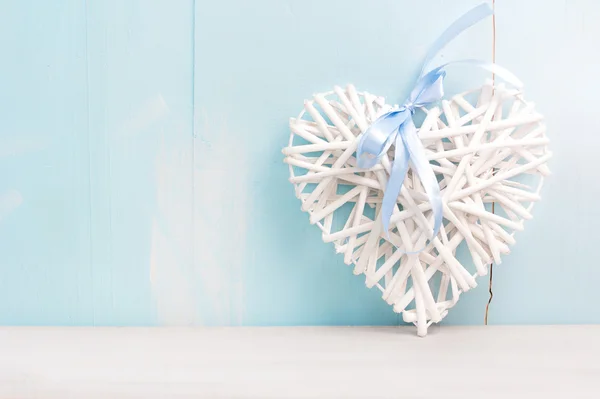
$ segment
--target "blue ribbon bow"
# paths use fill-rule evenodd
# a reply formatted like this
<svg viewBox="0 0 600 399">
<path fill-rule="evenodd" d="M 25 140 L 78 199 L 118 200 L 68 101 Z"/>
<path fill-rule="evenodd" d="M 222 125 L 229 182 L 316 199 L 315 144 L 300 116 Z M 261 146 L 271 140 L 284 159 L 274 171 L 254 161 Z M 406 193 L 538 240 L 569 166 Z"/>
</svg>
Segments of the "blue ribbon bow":
<svg viewBox="0 0 600 399">
<path fill-rule="evenodd" d="M 443 81 L 446 75 L 445 67 L 451 64 L 459 63 L 472 65 L 489 70 L 517 87 L 521 86 L 520 81 L 509 72 L 497 65 L 476 60 L 457 61 L 440 66 L 425 73 L 434 56 L 457 36 L 472 25 L 493 14 L 492 9 L 486 4 L 481 4 L 468 12 L 454 22 L 436 41 L 428 52 L 418 79 L 408 98 L 402 106 L 394 108 L 379 117 L 360 138 L 357 150 L 358 167 L 366 169 L 373 168 L 394 143 L 395 154 L 388 183 L 384 193 L 381 214 L 384 231 L 389 235 L 389 222 L 411 161 L 414 173 L 419 176 L 432 207 L 434 218 L 433 238 L 438 234 L 443 218 L 443 205 L 437 178 L 425 154 L 424 147 L 419 138 L 412 117 L 417 108 L 430 105 L 440 100 L 444 96 Z"/>
</svg>

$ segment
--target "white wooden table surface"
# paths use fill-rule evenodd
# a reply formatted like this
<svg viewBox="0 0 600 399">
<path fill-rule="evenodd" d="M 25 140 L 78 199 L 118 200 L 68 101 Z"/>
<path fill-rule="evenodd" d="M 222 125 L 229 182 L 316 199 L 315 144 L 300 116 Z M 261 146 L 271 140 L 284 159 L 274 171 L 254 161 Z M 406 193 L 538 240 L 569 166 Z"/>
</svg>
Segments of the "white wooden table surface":
<svg viewBox="0 0 600 399">
<path fill-rule="evenodd" d="M 433 327 L 428 338 L 417 338 L 413 328 L 302 327 L 294 328 L 0 328 L 0 398 L 330 398 L 455 398 L 600 398 L 600 343 L 600 326 L 460 327 Z"/>
</svg>

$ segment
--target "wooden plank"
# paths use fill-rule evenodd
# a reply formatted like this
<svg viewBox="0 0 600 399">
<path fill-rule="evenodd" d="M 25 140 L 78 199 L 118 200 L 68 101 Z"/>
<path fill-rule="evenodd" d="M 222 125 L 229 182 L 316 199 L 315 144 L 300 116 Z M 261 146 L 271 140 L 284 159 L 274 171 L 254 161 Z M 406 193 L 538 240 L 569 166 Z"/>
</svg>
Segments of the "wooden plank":
<svg viewBox="0 0 600 399">
<path fill-rule="evenodd" d="M 597 398 L 600 393 L 596 380 L 600 370 L 597 360 L 600 348 L 595 342 L 600 332 L 600 326 L 536 326 L 526 327 L 507 326 L 503 327 L 453 327 L 433 328 L 427 338 L 417 338 L 410 327 L 355 328 L 333 327 L 311 328 L 160 328 L 2 328 L 0 332 L 0 392 L 4 397 L 49 398 L 72 396 L 95 398 L 223 397 L 230 398 L 427 398 L 439 396 L 451 398 L 561 398 L 565 397 Z"/>
<path fill-rule="evenodd" d="M 191 267 L 192 157 L 192 56 L 193 24 L 192 1 L 128 1 L 111 0 L 87 2 L 90 117 L 90 177 L 93 286 L 93 323 L 99 325 L 144 325 L 160 323 L 188 324 L 195 315 L 189 309 L 193 302 L 187 280 L 181 276 Z"/>
<path fill-rule="evenodd" d="M 595 311 L 595 304 L 600 301 L 600 291 L 595 287 L 600 278 L 600 270 L 595 264 L 596 252 L 591 238 L 597 236 L 597 222 L 600 218 L 600 209 L 593 198 L 599 189 L 594 150 L 600 146 L 600 121 L 596 118 L 597 94 L 600 90 L 600 81 L 593 78 L 600 65 L 600 25 L 596 23 L 600 16 L 600 3 L 594 0 L 544 1 L 497 0 L 497 62 L 514 72 L 524 83 L 525 98 L 536 103 L 536 109 L 545 116 L 550 147 L 555 155 L 549 164 L 552 173 L 541 193 L 542 200 L 532 211 L 534 219 L 525 223 L 525 230 L 516 235 L 517 243 L 503 264 L 494 270 L 495 290 L 490 319 L 494 323 L 600 323 L 600 312 Z M 470 301 L 470 296 L 464 295 L 460 301 Z"/>
<path fill-rule="evenodd" d="M 37 324 L 55 324 L 62 325 L 85 324 L 91 321 L 91 295 L 89 215 L 87 111 L 86 41 L 85 8 L 82 1 L 59 0 L 50 2 L 2 2 L 0 14 L 0 48 L 2 52 L 0 110 L 0 243 L 0 323 L 24 325 Z"/>
</svg>

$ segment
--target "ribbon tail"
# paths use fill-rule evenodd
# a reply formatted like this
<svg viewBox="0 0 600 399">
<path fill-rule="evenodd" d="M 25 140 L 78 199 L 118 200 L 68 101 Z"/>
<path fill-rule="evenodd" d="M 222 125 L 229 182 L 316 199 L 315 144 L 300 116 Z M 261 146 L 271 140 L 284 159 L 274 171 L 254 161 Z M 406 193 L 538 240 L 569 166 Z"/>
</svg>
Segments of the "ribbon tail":
<svg viewBox="0 0 600 399">
<path fill-rule="evenodd" d="M 397 198 L 399 194 L 408 170 L 409 154 L 399 134 L 397 133 L 395 145 L 395 156 L 390 175 L 384 195 L 381 212 L 383 228 L 387 236 L 389 236 L 389 226 L 390 220 L 397 203 Z"/>
<path fill-rule="evenodd" d="M 448 27 L 430 48 L 425 58 L 420 76 L 423 76 L 428 70 L 428 66 L 437 54 L 450 42 L 467 29 L 480 21 L 493 14 L 493 11 L 489 5 L 484 3 L 475 7 L 460 17 Z"/>
<path fill-rule="evenodd" d="M 408 153 L 413 166 L 413 170 L 417 173 L 426 192 L 433 211 L 434 219 L 434 225 L 432 239 L 436 237 L 442 224 L 443 216 L 443 205 L 438 182 L 435 174 L 426 156 L 422 143 L 418 137 L 415 125 L 411 119 L 401 126 L 400 136 L 404 142 L 406 150 Z"/>
</svg>

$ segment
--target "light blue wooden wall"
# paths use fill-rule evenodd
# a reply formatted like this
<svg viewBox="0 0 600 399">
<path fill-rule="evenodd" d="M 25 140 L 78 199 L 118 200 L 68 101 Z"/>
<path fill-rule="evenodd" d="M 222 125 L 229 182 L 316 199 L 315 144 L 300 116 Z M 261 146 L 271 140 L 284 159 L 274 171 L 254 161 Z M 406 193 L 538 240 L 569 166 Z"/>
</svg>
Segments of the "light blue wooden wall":
<svg viewBox="0 0 600 399">
<path fill-rule="evenodd" d="M 369 290 L 320 239 L 317 227 L 309 226 L 290 187 L 280 151 L 287 139 L 287 118 L 298 113 L 306 96 L 348 82 L 399 101 L 406 95 L 428 45 L 453 20 L 478 1 L 338 0 L 41 0 L 33 1 L 1 0 L 0 9 L 0 324 L 37 325 L 210 325 L 396 324 L 400 321 L 374 290 Z M 592 0 L 496 0 L 497 20 L 496 61 L 514 71 L 526 84 L 526 93 L 545 114 L 555 156 L 550 165 L 554 173 L 543 192 L 544 200 L 536 207 L 512 254 L 494 270 L 494 297 L 489 318 L 491 323 L 599 323 L 600 273 L 595 254 L 600 207 L 594 205 L 600 191 L 595 164 L 600 135 L 596 108 L 600 82 L 594 75 L 600 67 L 600 5 Z M 492 59 L 492 20 L 473 28 L 445 51 L 442 59 L 475 58 Z M 445 321 L 456 324 L 481 324 L 487 299 L 487 280 L 481 279 L 479 288 L 464 295 Z M 453 69 L 449 91 L 457 91 L 486 76 Z"/>
</svg>

